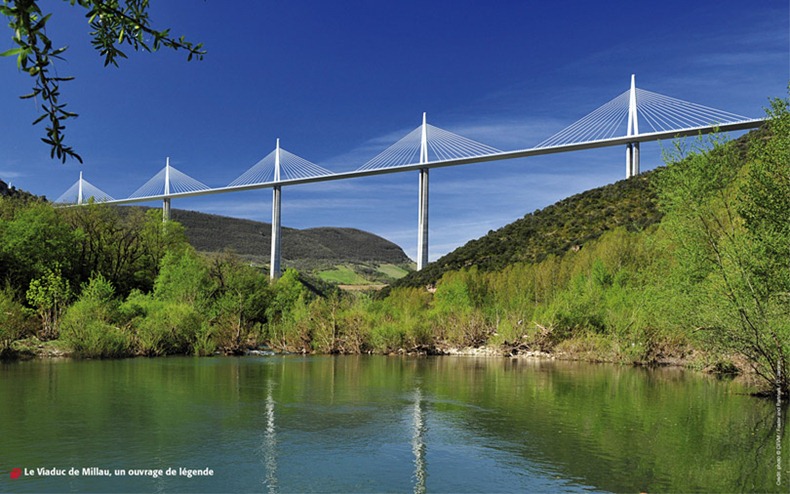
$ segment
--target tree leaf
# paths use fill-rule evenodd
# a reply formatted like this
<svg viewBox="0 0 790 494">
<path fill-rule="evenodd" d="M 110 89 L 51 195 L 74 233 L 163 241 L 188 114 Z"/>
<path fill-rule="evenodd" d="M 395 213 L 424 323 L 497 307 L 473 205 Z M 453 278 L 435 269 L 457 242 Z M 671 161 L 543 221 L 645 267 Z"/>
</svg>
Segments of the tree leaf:
<svg viewBox="0 0 790 494">
<path fill-rule="evenodd" d="M 0 52 L 0 57 L 5 57 L 18 55 L 26 50 L 25 49 L 24 47 L 18 47 L 6 51 L 1 53 Z"/>
</svg>

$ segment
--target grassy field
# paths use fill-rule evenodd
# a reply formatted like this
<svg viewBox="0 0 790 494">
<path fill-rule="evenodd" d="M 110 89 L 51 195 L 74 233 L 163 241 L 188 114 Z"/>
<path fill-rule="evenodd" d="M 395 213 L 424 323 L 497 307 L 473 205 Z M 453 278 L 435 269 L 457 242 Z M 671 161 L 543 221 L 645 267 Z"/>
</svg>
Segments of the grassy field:
<svg viewBox="0 0 790 494">
<path fill-rule="evenodd" d="M 318 275 L 321 279 L 327 282 L 340 284 L 355 285 L 369 284 L 370 282 L 350 268 L 349 266 L 343 265 L 337 265 L 334 269 L 326 270 L 319 272 Z"/>
<path fill-rule="evenodd" d="M 409 271 L 399 266 L 392 264 L 382 264 L 377 267 L 377 271 L 383 273 L 384 275 L 393 279 L 399 279 L 403 277 L 409 273 Z"/>
<path fill-rule="evenodd" d="M 408 267 L 402 266 L 394 264 L 386 263 L 384 264 L 339 264 L 326 269 L 316 271 L 315 274 L 323 281 L 340 285 L 385 285 L 403 277 L 409 273 Z"/>
</svg>

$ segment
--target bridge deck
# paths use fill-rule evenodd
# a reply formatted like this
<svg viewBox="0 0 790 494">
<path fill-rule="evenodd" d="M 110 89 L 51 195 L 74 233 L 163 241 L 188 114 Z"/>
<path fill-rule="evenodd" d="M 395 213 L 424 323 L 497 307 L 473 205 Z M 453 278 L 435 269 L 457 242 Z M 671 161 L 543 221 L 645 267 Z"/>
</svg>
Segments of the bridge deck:
<svg viewBox="0 0 790 494">
<path fill-rule="evenodd" d="M 433 161 L 390 167 L 359 170 L 261 183 L 231 186 L 184 192 L 111 200 L 104 203 L 111 204 L 127 204 L 160 200 L 168 198 L 184 198 L 215 194 L 289 186 L 303 184 L 347 179 L 427 169 L 505 160 L 615 146 L 638 142 L 647 142 L 701 135 L 716 132 L 738 131 L 758 128 L 766 121 L 765 117 L 718 125 L 691 127 L 685 129 L 644 133 L 636 135 L 602 139 L 585 142 L 499 152 L 471 157 Z"/>
</svg>

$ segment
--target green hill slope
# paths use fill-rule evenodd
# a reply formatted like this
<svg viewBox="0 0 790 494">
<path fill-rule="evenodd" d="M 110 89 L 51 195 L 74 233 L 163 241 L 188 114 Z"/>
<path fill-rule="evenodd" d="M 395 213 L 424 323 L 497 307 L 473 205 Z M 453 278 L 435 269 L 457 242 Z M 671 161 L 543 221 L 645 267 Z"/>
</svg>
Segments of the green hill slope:
<svg viewBox="0 0 790 494">
<path fill-rule="evenodd" d="M 18 199 L 24 201 L 38 200 L 42 200 L 46 201 L 46 197 L 42 197 L 36 196 L 26 191 L 18 189 L 14 186 L 10 186 L 4 181 L 0 180 L 0 197 L 4 197 Z"/>
<path fill-rule="evenodd" d="M 598 237 L 606 231 L 622 226 L 630 230 L 640 230 L 661 220 L 661 215 L 656 206 L 656 196 L 649 183 L 655 172 L 651 170 L 629 180 L 623 180 L 569 197 L 543 209 L 535 211 L 512 223 L 470 242 L 430 264 L 420 271 L 411 273 L 398 281 L 395 286 L 424 286 L 437 282 L 445 272 L 475 265 L 483 271 L 496 270 L 517 262 L 538 262 L 552 254 L 559 255 L 571 249 L 583 246 L 585 242 Z"/>
</svg>

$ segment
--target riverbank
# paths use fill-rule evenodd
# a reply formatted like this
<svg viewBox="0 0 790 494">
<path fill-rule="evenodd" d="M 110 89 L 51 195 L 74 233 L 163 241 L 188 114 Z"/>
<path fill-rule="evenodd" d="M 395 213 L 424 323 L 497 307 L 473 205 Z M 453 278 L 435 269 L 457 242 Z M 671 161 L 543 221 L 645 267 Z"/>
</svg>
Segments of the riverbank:
<svg viewBox="0 0 790 494">
<path fill-rule="evenodd" d="M 517 345 L 511 344 L 471 346 L 462 347 L 449 345 L 415 348 L 408 350 L 402 348 L 394 352 L 376 353 L 382 355 L 409 355 L 455 356 L 568 361 L 615 364 L 640 367 L 677 367 L 720 376 L 743 375 L 748 381 L 753 372 L 746 359 L 737 356 L 715 357 L 702 351 L 685 346 L 670 347 L 665 345 L 648 360 L 626 360 L 608 351 L 604 351 L 591 345 L 587 339 L 574 339 L 559 343 L 558 348 L 552 351 L 531 348 L 526 344 Z M 54 359 L 81 359 L 77 352 L 66 343 L 60 340 L 42 341 L 35 337 L 16 341 L 12 346 L 14 353 L 9 360 Z M 301 354 L 306 352 L 294 352 L 280 351 L 267 347 L 253 349 L 249 349 L 242 353 L 249 356 Z M 212 356 L 227 356 L 216 351 Z M 321 355 L 317 351 L 312 355 Z"/>
</svg>

